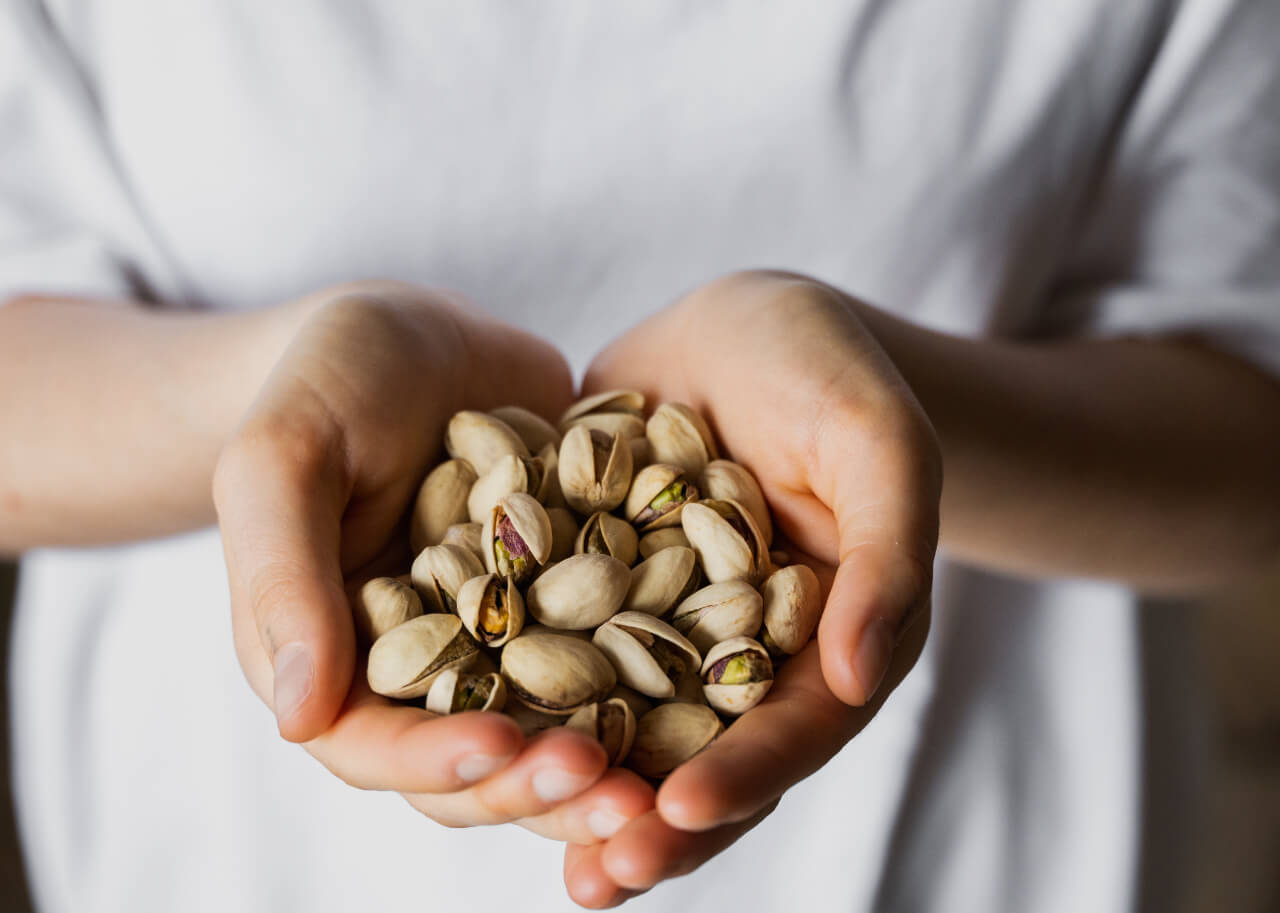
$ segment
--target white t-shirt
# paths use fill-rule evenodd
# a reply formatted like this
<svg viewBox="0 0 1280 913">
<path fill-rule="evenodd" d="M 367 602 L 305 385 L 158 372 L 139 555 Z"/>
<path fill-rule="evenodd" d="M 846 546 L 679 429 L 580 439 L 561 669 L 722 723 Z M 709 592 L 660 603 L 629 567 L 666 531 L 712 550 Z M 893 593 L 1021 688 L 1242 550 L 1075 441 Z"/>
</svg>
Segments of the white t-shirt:
<svg viewBox="0 0 1280 913">
<path fill-rule="evenodd" d="M 1192 330 L 1280 372 L 1280 3 L 1139 1 L 925 0 L 773 3 L 316 3 L 11 0 L 0 7 L 0 291 L 144 294 L 173 307 L 252 309 L 349 278 L 396 278 L 461 290 L 500 317 L 555 338 L 579 370 L 607 340 L 696 284 L 739 267 L 780 267 L 814 275 L 910 319 L 950 333 L 1025 338 Z M 224 573 L 216 534 L 204 531 L 144 545 L 30 553 L 22 568 L 11 677 L 18 812 L 35 894 L 44 913 L 410 909 L 487 911 L 572 909 L 560 886 L 561 847 L 511 827 L 451 832 L 419 816 L 394 795 L 355 792 L 276 735 L 272 718 L 245 686 L 232 650 Z M 1149 620 L 1125 587 L 1084 581 L 1018 582 L 943 559 L 937 568 L 936 625 L 923 660 L 871 727 L 817 774 L 792 790 L 765 823 L 701 870 L 629 904 L 641 910 L 1114 911 L 1174 907 L 1181 813 L 1194 801 L 1194 771 L 1150 761 L 1186 735 L 1183 716 L 1158 712 L 1195 689 L 1167 671 L 1180 644 L 1176 611 Z"/>
</svg>

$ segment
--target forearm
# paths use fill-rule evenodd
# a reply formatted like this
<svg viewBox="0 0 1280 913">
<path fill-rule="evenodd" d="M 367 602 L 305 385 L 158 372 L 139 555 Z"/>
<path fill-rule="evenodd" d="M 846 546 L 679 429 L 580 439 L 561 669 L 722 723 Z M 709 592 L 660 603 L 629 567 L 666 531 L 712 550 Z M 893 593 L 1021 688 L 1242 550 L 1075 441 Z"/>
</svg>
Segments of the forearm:
<svg viewBox="0 0 1280 913">
<path fill-rule="evenodd" d="M 39 545 L 104 543 L 171 533 L 213 522 L 210 482 L 218 452 L 306 313 L 307 301 L 244 314 L 206 314 L 156 311 L 133 304 L 21 298 L 0 308 L 0 427 L 0 552 L 14 552 Z"/>
<path fill-rule="evenodd" d="M 1003 570 L 1035 576 L 1084 576 L 1120 579 L 1150 590 L 1176 592 L 1214 586 L 1252 572 L 1280 556 L 1280 385 L 1249 366 L 1192 341 L 1084 340 L 1033 345 L 964 339 L 926 331 L 869 308 L 861 314 L 912 386 L 939 433 L 945 464 L 941 545 L 954 556 Z"/>
</svg>

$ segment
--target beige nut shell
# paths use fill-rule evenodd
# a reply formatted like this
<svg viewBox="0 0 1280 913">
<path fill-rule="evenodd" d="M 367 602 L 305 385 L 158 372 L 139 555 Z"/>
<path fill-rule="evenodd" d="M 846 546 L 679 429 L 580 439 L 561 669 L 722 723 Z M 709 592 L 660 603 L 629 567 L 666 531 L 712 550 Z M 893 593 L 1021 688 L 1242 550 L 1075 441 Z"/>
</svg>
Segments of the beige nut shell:
<svg viewBox="0 0 1280 913">
<path fill-rule="evenodd" d="M 583 706 L 602 699 L 611 691 L 616 683 L 616 673 L 606 657 L 591 643 L 575 637 L 547 632 L 515 638 L 503 648 L 501 660 L 502 675 L 507 682 L 509 695 L 536 710 L 554 715 L 568 716 Z"/>
<path fill-rule="evenodd" d="M 378 638 L 370 649 L 367 670 L 368 683 L 374 692 L 391 698 L 413 698 L 425 696 L 437 675 L 454 666 L 465 670 L 473 663 L 478 653 L 477 645 L 463 630 L 461 622 L 456 616 L 445 614 L 427 614 L 407 621 Z"/>
<path fill-rule="evenodd" d="M 690 703 L 671 703 L 657 706 L 638 720 L 635 738 L 626 765 L 643 776 L 654 778 L 662 777 L 703 750 L 723 732 L 724 726 L 714 710 L 705 705 Z"/>
<path fill-rule="evenodd" d="M 425 478 L 418 491 L 410 525 L 410 543 L 415 555 L 428 546 L 439 544 L 450 526 L 467 520 L 467 501 L 471 488 L 477 479 L 475 469 L 464 460 L 450 459 L 435 467 Z"/>
<path fill-rule="evenodd" d="M 763 606 L 763 624 L 767 645 L 787 654 L 797 654 L 808 643 L 818 623 L 822 608 L 820 584 L 814 571 L 806 565 L 792 565 L 778 570 L 767 577 L 761 587 Z"/>
<path fill-rule="evenodd" d="M 683 634 L 704 654 L 718 643 L 737 637 L 754 635 L 760 629 L 763 611 L 762 597 L 750 584 L 740 580 L 730 580 L 704 587 L 691 594 L 676 607 L 671 618 L 671 625 Z"/>
<path fill-rule="evenodd" d="M 617 672 L 618 681 L 652 698 L 670 698 L 676 694 L 676 685 L 649 650 L 648 643 L 661 641 L 667 650 L 680 656 L 684 666 L 684 676 L 701 667 L 701 655 L 693 644 L 665 622 L 643 612 L 630 611 L 619 613 L 600 626 L 593 635 L 592 642 L 609 658 Z"/>
<path fill-rule="evenodd" d="M 602 624 L 617 612 L 626 596 L 631 580 L 629 568 L 621 561 L 608 555 L 596 554 L 573 555 L 550 567 L 529 586 L 526 592 L 526 610 L 536 621 L 553 628 L 572 630 L 587 630 Z"/>
</svg>

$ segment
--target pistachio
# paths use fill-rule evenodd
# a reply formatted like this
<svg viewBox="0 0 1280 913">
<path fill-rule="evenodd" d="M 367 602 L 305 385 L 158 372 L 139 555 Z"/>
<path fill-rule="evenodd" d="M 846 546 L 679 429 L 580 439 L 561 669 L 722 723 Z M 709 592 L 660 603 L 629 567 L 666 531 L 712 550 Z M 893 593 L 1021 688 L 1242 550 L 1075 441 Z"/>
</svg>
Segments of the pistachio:
<svg viewBox="0 0 1280 913">
<path fill-rule="evenodd" d="M 622 413 L 638 417 L 642 416 L 645 402 L 643 394 L 637 391 L 621 390 L 613 390 L 596 394 L 580 399 L 562 414 L 559 423 L 562 427 L 576 419 L 589 414 L 610 413 Z"/>
<path fill-rule="evenodd" d="M 698 489 L 688 481 L 683 470 L 679 466 L 654 462 L 635 475 L 626 498 L 625 514 L 630 521 L 641 530 L 646 532 L 662 528 L 678 526 L 683 508 L 686 504 L 698 500 L 699 494 Z"/>
<path fill-rule="evenodd" d="M 732 580 L 710 585 L 691 594 L 676 607 L 671 620 L 672 626 L 684 635 L 704 654 L 718 643 L 735 637 L 753 635 L 760 629 L 762 617 L 762 597 L 756 590 L 744 581 Z"/>
<path fill-rule="evenodd" d="M 628 766 L 643 776 L 657 779 L 664 776 L 711 744 L 725 728 L 716 713 L 709 706 L 690 703 L 671 703 L 656 707 L 637 720 L 636 735 L 627 761 Z"/>
<path fill-rule="evenodd" d="M 691 670 L 700 667 L 701 656 L 692 644 L 667 624 L 643 612 L 630 611 L 617 614 L 600 626 L 593 636 L 593 643 L 607 656 L 617 671 L 619 681 L 650 697 L 669 698 L 675 694 L 677 682 Z"/>
<path fill-rule="evenodd" d="M 568 509 L 549 507 L 547 512 L 552 528 L 552 548 L 547 564 L 557 563 L 574 554 L 575 544 L 579 530 L 577 522 L 574 516 Z"/>
<path fill-rule="evenodd" d="M 638 546 L 638 551 L 641 558 L 648 558 L 660 550 L 671 547 L 691 547 L 682 527 L 659 528 L 641 537 Z"/>
<path fill-rule="evenodd" d="M 514 430 L 502 421 L 485 413 L 473 411 L 462 411 L 455 414 L 448 424 L 444 441 L 447 452 L 453 457 L 466 460 L 479 476 L 486 474 L 501 457 L 512 455 L 526 458 L 531 455 L 527 447 Z"/>
<path fill-rule="evenodd" d="M 630 750 L 635 735 L 636 717 L 626 701 L 618 698 L 611 698 L 579 708 L 565 723 L 565 727 L 581 732 L 598 741 L 604 747 L 610 766 L 617 766 L 623 761 Z"/>
<path fill-rule="evenodd" d="M 455 613 L 458 591 L 467 580 L 483 574 L 484 569 L 472 553 L 458 546 L 440 544 L 424 549 L 415 560 L 411 569 L 411 578 L 414 588 L 421 597 L 425 611 Z"/>
<path fill-rule="evenodd" d="M 536 498 L 544 483 L 544 466 L 540 458 L 525 458 L 509 455 L 498 459 L 491 470 L 476 481 L 467 497 L 467 508 L 471 523 L 483 523 L 488 514 L 502 497 L 518 492 L 532 495 Z"/>
<path fill-rule="evenodd" d="M 767 651 L 760 644 L 748 637 L 737 637 L 716 645 L 708 652 L 700 670 L 704 683 L 703 691 L 709 705 L 719 712 L 729 715 L 739 715 L 759 703 L 773 684 L 773 666 Z"/>
<path fill-rule="evenodd" d="M 821 595 L 819 582 L 815 573 L 807 565 L 793 565 L 776 570 L 763 583 L 761 589 L 763 600 L 763 630 L 761 636 L 763 644 L 772 654 L 797 654 L 808 642 L 818 622 L 821 609 Z"/>
<path fill-rule="evenodd" d="M 483 675 L 465 674 L 454 668 L 446 671 L 437 676 L 427 693 L 425 705 L 427 710 L 442 715 L 474 710 L 479 711 L 501 711 L 506 701 L 506 684 L 498 673 L 491 673 Z"/>
<path fill-rule="evenodd" d="M 357 590 L 351 603 L 357 635 L 363 643 L 371 643 L 380 636 L 403 622 L 423 614 L 422 602 L 412 587 L 394 578 L 378 577 L 367 581 Z"/>
<path fill-rule="evenodd" d="M 618 412 L 603 412 L 583 415 L 561 427 L 566 434 L 574 428 L 582 427 L 590 431 L 596 431 L 628 441 L 645 436 L 645 423 L 643 419 L 634 415 Z"/>
<path fill-rule="evenodd" d="M 456 616 L 445 614 L 426 614 L 409 620 L 387 632 L 375 641 L 369 652 L 367 674 L 369 685 L 374 692 L 391 698 L 415 698 L 425 696 L 436 676 L 451 668 L 467 669 L 475 660 L 478 652 L 476 644 L 463 630 L 461 622 Z"/>
<path fill-rule="evenodd" d="M 592 628 L 604 622 L 617 612 L 626 595 L 631 580 L 629 568 L 618 559 L 603 554 L 583 554 L 572 556 L 550 567 L 531 584 L 526 593 L 526 608 L 535 620 L 554 628 L 580 630 Z"/>
<path fill-rule="evenodd" d="M 590 516 L 584 524 L 575 542 L 575 554 L 605 554 L 617 558 L 629 567 L 634 564 L 637 554 L 638 537 L 634 527 L 625 521 L 608 513 L 598 511 Z"/>
<path fill-rule="evenodd" d="M 410 542 L 415 555 L 428 546 L 440 544 L 449 526 L 467 520 L 467 496 L 477 477 L 474 468 L 464 460 L 452 459 L 440 464 L 428 474 L 419 489 L 411 519 Z"/>
<path fill-rule="evenodd" d="M 558 715 L 569 715 L 583 706 L 603 699 L 616 683 L 616 673 L 606 657 L 593 644 L 571 636 L 552 633 L 540 633 L 533 636 L 519 636 L 503 647 L 501 664 L 502 674 L 508 685 L 509 693 L 522 703 L 542 712 Z"/>
<path fill-rule="evenodd" d="M 551 423 L 534 413 L 521 407 L 512 405 L 490 410 L 490 415 L 505 423 L 516 432 L 530 453 L 537 454 L 546 446 L 551 445 L 553 449 L 559 446 L 560 434 Z"/>
<path fill-rule="evenodd" d="M 648 420 L 645 433 L 650 443 L 652 458 L 655 462 L 673 464 L 680 467 L 692 478 L 696 478 L 708 464 L 718 456 L 712 435 L 702 416 L 686 405 L 669 401 L 659 406 Z"/>
<path fill-rule="evenodd" d="M 717 459 L 709 463 L 703 471 L 699 479 L 701 496 L 707 499 L 733 501 L 740 503 L 754 517 L 767 546 L 772 543 L 772 520 L 762 491 L 755 477 L 743 466 L 728 459 Z"/>
<path fill-rule="evenodd" d="M 498 647 L 518 635 L 523 627 L 525 616 L 524 601 L 512 578 L 487 574 L 467 581 L 458 592 L 457 613 L 467 631 L 480 642 L 487 646 Z"/>
<path fill-rule="evenodd" d="M 694 552 L 690 548 L 677 546 L 658 551 L 632 569 L 630 587 L 622 607 L 624 610 L 645 612 L 656 617 L 662 617 L 693 592 L 700 581 L 700 573 Z"/>
<path fill-rule="evenodd" d="M 545 564 L 550 555 L 552 531 L 550 521 L 544 508 L 531 496 L 522 492 L 504 496 L 490 511 L 485 521 L 481 538 L 486 567 L 490 572 L 513 577 L 518 585 L 532 578 L 539 565 Z"/>
<path fill-rule="evenodd" d="M 448 528 L 441 543 L 456 546 L 472 553 L 482 565 L 483 561 L 483 553 L 481 542 L 482 523 L 456 523 Z"/>
<path fill-rule="evenodd" d="M 580 513 L 588 515 L 598 510 L 609 511 L 621 504 L 631 483 L 632 466 L 630 450 L 623 437 L 581 427 L 574 427 L 565 434 L 558 457 L 558 473 L 562 494 L 569 505 Z"/>
<path fill-rule="evenodd" d="M 698 557 L 708 580 L 715 583 L 736 579 L 742 579 L 754 583 L 769 566 L 768 550 L 753 517 L 738 502 L 709 500 L 686 505 L 682 515 L 683 529 Z"/>
</svg>

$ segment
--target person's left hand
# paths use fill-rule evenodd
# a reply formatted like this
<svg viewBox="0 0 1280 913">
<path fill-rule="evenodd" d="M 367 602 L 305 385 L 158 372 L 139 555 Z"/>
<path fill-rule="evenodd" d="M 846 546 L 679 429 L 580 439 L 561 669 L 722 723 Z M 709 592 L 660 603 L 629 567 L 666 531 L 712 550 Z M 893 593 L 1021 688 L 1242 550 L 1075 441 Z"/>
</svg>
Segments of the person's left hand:
<svg viewBox="0 0 1280 913">
<path fill-rule="evenodd" d="M 657 792 L 656 808 L 632 820 L 607 842 L 566 847 L 564 879 L 571 898 L 586 907 L 610 907 L 669 878 L 688 873 L 729 846 L 770 812 L 786 789 L 819 769 L 865 726 L 919 657 L 927 632 L 942 475 L 940 452 L 934 431 L 908 386 L 857 315 L 863 304 L 814 280 L 781 273 L 743 273 L 707 285 L 630 331 L 596 358 L 587 375 L 584 394 L 615 388 L 641 389 L 655 402 L 678 400 L 701 412 L 728 453 L 757 477 L 788 548 L 816 570 L 827 598 L 816 641 L 782 667 L 766 700 L 739 719 L 710 747 L 672 773 Z"/>
</svg>

